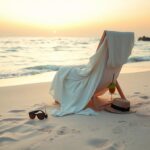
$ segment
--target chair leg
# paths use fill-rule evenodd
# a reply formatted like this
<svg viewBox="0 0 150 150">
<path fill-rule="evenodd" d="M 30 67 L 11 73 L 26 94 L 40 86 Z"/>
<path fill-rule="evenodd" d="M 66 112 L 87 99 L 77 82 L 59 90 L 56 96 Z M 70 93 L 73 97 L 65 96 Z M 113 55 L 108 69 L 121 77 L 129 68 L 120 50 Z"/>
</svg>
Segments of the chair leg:
<svg viewBox="0 0 150 150">
<path fill-rule="evenodd" d="M 126 99 L 126 98 L 117 80 L 116 83 L 116 87 L 121 98 Z"/>
</svg>

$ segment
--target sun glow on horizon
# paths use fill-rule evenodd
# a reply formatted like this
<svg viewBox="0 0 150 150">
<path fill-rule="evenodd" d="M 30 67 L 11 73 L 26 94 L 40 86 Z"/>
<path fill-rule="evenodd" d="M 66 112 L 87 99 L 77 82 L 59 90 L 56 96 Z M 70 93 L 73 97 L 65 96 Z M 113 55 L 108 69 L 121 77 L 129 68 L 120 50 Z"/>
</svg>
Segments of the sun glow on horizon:
<svg viewBox="0 0 150 150">
<path fill-rule="evenodd" d="M 85 7 L 85 1 L 66 0 L 15 0 L 9 1 L 11 0 L 5 0 L 4 3 L 3 7 L 1 9 L 2 15 L 3 17 L 16 22 L 34 24 L 42 25 L 47 26 L 49 25 L 54 26 L 61 26 L 71 24 L 79 23 L 83 21 L 87 21 L 92 18 L 95 19 L 96 16 L 94 10 L 95 7 L 92 7 L 93 3 L 92 3 L 88 0 L 86 1 L 89 1 Z"/>
<path fill-rule="evenodd" d="M 119 0 L 60 0 L 0 0 L 0 22 L 1 30 L 0 28 L 1 33 L 9 32 L 9 28 L 13 35 L 15 31 L 17 33 L 27 34 L 22 30 L 27 30 L 29 34 L 35 33 L 36 32 L 40 32 L 37 34 L 42 34 L 42 32 L 51 31 L 52 35 L 57 33 L 56 31 L 68 34 L 75 34 L 91 35 L 98 30 L 103 30 L 108 28 L 110 29 L 131 30 L 136 29 L 140 32 L 145 31 L 149 28 L 150 24 L 150 9 L 149 11 L 150 5 L 150 0 L 143 0 L 141 3 L 141 0 L 125 0 L 127 1 Z M 84 30 L 82 33 L 79 29 Z M 78 28 L 78 33 L 77 32 L 76 28 Z M 140 9 L 140 11 L 137 10 Z"/>
</svg>

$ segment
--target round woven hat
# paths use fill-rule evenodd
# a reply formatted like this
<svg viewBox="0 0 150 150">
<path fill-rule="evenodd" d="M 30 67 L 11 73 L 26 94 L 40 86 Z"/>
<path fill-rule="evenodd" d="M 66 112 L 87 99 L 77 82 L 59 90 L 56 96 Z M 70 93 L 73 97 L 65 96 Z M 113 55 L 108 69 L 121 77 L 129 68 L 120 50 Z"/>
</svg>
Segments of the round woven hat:
<svg viewBox="0 0 150 150">
<path fill-rule="evenodd" d="M 132 111 L 130 109 L 130 102 L 128 100 L 120 98 L 114 98 L 111 104 L 107 106 L 106 106 L 105 110 L 109 112 L 123 114 L 121 113 L 125 114 L 123 113 L 127 114 L 125 113 L 131 113 Z"/>
</svg>

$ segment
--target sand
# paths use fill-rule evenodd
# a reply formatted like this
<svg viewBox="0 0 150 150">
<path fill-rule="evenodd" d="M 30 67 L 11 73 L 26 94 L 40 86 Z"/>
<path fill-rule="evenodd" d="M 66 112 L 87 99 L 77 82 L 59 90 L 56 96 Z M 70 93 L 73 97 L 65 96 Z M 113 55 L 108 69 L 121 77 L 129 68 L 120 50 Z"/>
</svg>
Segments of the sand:
<svg viewBox="0 0 150 150">
<path fill-rule="evenodd" d="M 53 108 L 58 106 L 54 105 L 49 93 L 50 81 L 40 80 L 40 83 L 33 82 L 30 78 L 35 78 L 33 77 L 22 77 L 28 81 L 28 83 L 21 79 L 1 80 L 0 95 L 0 150 L 51 150 L 49 149 L 58 150 L 75 150 L 79 149 L 84 150 L 92 150 L 96 149 L 105 150 L 150 150 L 150 63 L 143 63 L 139 65 L 135 64 L 127 65 L 124 67 L 122 72 L 119 76 L 118 80 L 122 88 L 126 95 L 128 100 L 130 100 L 132 110 L 136 111 L 135 113 L 127 114 L 115 114 L 104 111 L 100 111 L 97 116 L 70 115 L 63 117 L 53 117 L 50 112 Z M 28 116 L 28 111 L 40 108 L 44 110 L 45 105 L 49 116 L 47 119 L 41 121 L 36 118 L 35 120 L 30 120 Z M 109 99 L 109 94 L 104 95 Z M 126 67 L 130 68 L 130 71 L 125 69 Z M 114 97 L 118 96 L 116 93 Z"/>
</svg>

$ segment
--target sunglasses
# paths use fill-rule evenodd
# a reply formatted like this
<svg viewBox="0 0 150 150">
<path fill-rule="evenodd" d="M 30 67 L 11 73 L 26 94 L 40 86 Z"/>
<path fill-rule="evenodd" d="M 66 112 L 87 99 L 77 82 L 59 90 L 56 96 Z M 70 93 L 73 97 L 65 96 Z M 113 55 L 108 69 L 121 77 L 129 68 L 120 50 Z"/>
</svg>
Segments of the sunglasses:
<svg viewBox="0 0 150 150">
<path fill-rule="evenodd" d="M 29 115 L 30 119 L 35 119 L 36 115 L 39 120 L 43 120 L 45 117 L 47 120 L 48 116 L 45 112 L 44 112 L 41 110 L 37 110 L 29 112 Z"/>
</svg>

